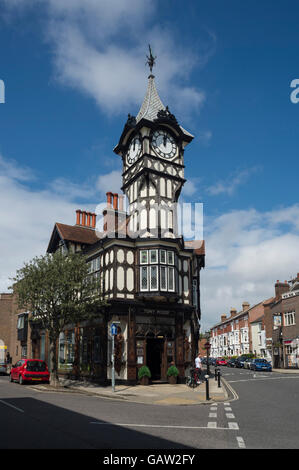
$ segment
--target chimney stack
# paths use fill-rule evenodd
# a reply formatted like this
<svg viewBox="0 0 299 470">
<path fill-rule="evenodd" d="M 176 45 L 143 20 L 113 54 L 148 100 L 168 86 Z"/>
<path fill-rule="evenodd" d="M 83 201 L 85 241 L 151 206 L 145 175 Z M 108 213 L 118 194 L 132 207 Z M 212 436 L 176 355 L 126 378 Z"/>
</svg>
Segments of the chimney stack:
<svg viewBox="0 0 299 470">
<path fill-rule="evenodd" d="M 230 313 L 231 317 L 233 317 L 237 314 L 237 310 L 235 308 L 231 308 Z"/>
<path fill-rule="evenodd" d="M 83 227 L 92 228 L 94 229 L 96 225 L 96 215 L 95 213 L 87 212 L 89 211 L 76 210 L 76 225 L 79 226 Z"/>
<path fill-rule="evenodd" d="M 248 302 L 244 301 L 242 304 L 242 306 L 243 312 L 249 309 L 250 308 L 250 304 Z"/>
<path fill-rule="evenodd" d="M 280 282 L 278 279 L 275 285 L 275 295 L 276 299 L 279 299 L 282 295 L 283 294 L 289 292 L 290 288 L 289 283 L 288 285 L 287 281 L 283 282 Z"/>
<path fill-rule="evenodd" d="M 227 317 L 226 318 L 226 314 L 222 314 L 224 315 L 221 315 L 221 322 L 224 322 L 225 321 Z"/>
<path fill-rule="evenodd" d="M 114 193 L 113 196 L 113 206 L 114 210 L 116 210 L 117 212 L 118 208 L 118 193 Z"/>
</svg>

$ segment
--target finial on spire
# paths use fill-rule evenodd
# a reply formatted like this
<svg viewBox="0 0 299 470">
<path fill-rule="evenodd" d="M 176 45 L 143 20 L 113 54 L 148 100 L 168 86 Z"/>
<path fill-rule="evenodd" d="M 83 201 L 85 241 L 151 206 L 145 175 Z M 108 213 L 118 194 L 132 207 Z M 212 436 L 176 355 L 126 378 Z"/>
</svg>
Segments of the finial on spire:
<svg viewBox="0 0 299 470">
<path fill-rule="evenodd" d="M 148 60 L 147 59 L 147 63 L 150 69 L 151 74 L 152 72 L 153 67 L 155 64 L 156 56 L 154 57 L 152 53 L 151 47 L 149 44 L 148 48 L 149 46 L 149 54 L 150 52 L 149 56 L 146 56 Z"/>
</svg>

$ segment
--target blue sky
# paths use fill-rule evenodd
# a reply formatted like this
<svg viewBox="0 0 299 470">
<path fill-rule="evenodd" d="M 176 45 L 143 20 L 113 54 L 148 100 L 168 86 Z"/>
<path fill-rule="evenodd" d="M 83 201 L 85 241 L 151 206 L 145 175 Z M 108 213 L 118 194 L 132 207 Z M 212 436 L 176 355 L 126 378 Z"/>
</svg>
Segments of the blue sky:
<svg viewBox="0 0 299 470">
<path fill-rule="evenodd" d="M 117 143 L 128 114 L 137 114 L 146 90 L 148 73 L 145 63 L 148 42 L 152 44 L 158 62 L 154 71 L 160 96 L 184 127 L 196 136 L 185 153 L 187 183 L 183 196 L 184 200 L 204 203 L 207 267 L 202 274 L 204 326 L 208 327 L 233 306 L 240 310 L 243 299 L 253 303 L 271 296 L 276 279 L 287 278 L 299 272 L 298 253 L 299 244 L 298 157 L 299 104 L 290 101 L 290 82 L 299 76 L 298 53 L 298 3 L 294 1 L 226 1 L 130 0 L 86 0 L 84 8 L 79 0 L 0 0 L 0 77 L 6 84 L 6 103 L 0 105 L 0 167 L 2 236 L 0 289 L 5 290 L 8 276 L 30 257 L 44 252 L 55 221 L 75 223 L 75 208 L 92 208 L 105 199 L 104 192 L 119 189 L 120 160 L 112 151 Z M 13 258 L 7 254 L 19 246 Z"/>
</svg>

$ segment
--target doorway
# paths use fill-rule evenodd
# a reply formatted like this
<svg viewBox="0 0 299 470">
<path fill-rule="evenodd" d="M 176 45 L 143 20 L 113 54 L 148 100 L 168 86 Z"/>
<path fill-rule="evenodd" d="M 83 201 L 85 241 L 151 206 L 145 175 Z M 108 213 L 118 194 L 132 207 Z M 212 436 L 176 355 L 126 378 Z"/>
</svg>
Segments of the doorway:
<svg viewBox="0 0 299 470">
<path fill-rule="evenodd" d="M 164 340 L 157 338 L 147 338 L 147 350 L 146 348 L 147 365 L 150 369 L 151 375 L 152 380 L 161 380 L 161 370 L 163 354 L 164 346 Z"/>
</svg>

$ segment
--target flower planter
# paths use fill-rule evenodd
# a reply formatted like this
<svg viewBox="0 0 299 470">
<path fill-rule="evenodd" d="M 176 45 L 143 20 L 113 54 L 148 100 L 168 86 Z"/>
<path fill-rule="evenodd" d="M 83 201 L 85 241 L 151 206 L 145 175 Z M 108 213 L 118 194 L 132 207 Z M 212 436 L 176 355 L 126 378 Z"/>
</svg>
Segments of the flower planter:
<svg viewBox="0 0 299 470">
<path fill-rule="evenodd" d="M 169 384 L 176 384 L 177 382 L 177 376 L 171 375 L 173 376 L 168 376 L 168 380 Z"/>
<path fill-rule="evenodd" d="M 143 376 L 140 380 L 140 384 L 143 385 L 149 385 L 149 377 L 147 376 Z"/>
</svg>

